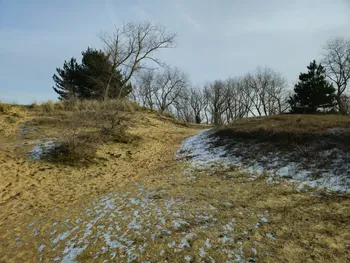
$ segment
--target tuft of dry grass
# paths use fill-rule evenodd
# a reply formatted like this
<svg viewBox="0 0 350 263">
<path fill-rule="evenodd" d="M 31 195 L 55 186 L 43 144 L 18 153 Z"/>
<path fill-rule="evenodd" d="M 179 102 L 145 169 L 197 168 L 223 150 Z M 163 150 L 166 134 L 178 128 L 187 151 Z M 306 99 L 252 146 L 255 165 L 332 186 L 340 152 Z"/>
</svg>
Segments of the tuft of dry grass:
<svg viewBox="0 0 350 263">
<path fill-rule="evenodd" d="M 30 109 L 33 110 L 38 110 L 39 109 L 39 105 L 37 101 L 35 101 L 27 107 Z"/>
<path fill-rule="evenodd" d="M 4 103 L 0 101 L 0 112 L 5 113 L 9 112 L 9 111 L 11 107 L 9 104 Z"/>
<path fill-rule="evenodd" d="M 45 102 L 40 105 L 40 109 L 41 109 L 43 113 L 50 113 L 54 112 L 55 108 L 55 103 L 53 101 L 49 100 L 50 101 Z"/>
</svg>

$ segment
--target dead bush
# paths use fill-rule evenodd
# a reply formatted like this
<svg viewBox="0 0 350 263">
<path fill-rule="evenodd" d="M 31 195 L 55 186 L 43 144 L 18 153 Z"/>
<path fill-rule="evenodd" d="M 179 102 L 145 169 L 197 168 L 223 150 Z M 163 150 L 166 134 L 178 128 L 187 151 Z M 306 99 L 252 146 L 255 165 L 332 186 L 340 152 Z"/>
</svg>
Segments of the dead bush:
<svg viewBox="0 0 350 263">
<path fill-rule="evenodd" d="M 100 137 L 97 133 L 92 127 L 92 120 L 87 119 L 87 114 L 81 113 L 80 112 L 69 115 L 62 125 L 62 135 L 57 146 L 54 151 L 51 152 L 47 159 L 54 162 L 63 163 L 73 165 L 82 164 L 86 164 L 92 162 L 96 155 L 97 147 L 100 141 Z"/>
<path fill-rule="evenodd" d="M 119 103 L 115 101 L 110 101 L 112 102 L 107 102 L 103 103 L 99 109 L 94 113 L 96 129 L 97 127 L 100 132 L 102 136 L 102 138 L 106 141 L 129 142 L 129 139 L 127 135 L 128 121 L 130 120 L 129 113 L 130 108 L 129 108 L 128 104 L 123 103 Z"/>
<path fill-rule="evenodd" d="M 71 165 L 86 164 L 93 162 L 94 158 L 96 157 L 97 145 L 95 139 L 98 138 L 95 133 L 80 133 L 76 131 L 72 131 L 65 134 L 62 139 L 60 143 L 50 155 L 49 160 L 60 163 L 71 164 Z"/>
<path fill-rule="evenodd" d="M 131 142 L 134 138 L 127 134 L 127 129 L 129 124 L 131 109 L 127 102 L 121 101 L 109 101 L 103 102 L 91 101 L 89 102 L 85 101 L 83 102 L 75 102 L 75 105 L 69 103 L 64 105 L 74 106 L 77 111 L 67 112 L 61 116 L 60 121 L 62 133 L 59 146 L 53 152 L 48 159 L 55 162 L 71 164 L 85 164 L 93 161 L 96 156 L 97 149 L 100 144 L 112 141 L 126 143 Z M 48 119 L 43 117 L 39 118 L 39 123 L 50 123 L 54 119 L 59 119 L 52 116 Z"/>
</svg>

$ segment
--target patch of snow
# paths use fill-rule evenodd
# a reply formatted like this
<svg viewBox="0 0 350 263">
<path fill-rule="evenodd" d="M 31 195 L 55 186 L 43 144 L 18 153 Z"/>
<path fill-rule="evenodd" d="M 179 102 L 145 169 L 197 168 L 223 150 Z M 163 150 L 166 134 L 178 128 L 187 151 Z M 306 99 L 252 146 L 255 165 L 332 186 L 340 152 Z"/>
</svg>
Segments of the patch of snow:
<svg viewBox="0 0 350 263">
<path fill-rule="evenodd" d="M 41 244 L 38 249 L 38 252 L 41 253 L 45 247 L 45 245 Z"/>
<path fill-rule="evenodd" d="M 58 235 L 52 242 L 54 244 L 59 243 L 57 242 L 62 241 L 64 240 L 68 237 L 75 231 L 80 228 L 78 227 L 80 226 L 77 226 L 72 229 L 72 230 L 64 232 L 64 233 Z"/>
<path fill-rule="evenodd" d="M 173 241 L 169 243 L 168 242 L 168 247 L 171 248 L 175 246 L 177 244 L 175 243 L 177 242 Z"/>
<path fill-rule="evenodd" d="M 251 248 L 252 253 L 255 255 L 257 255 L 257 249 L 255 248 Z"/>
<path fill-rule="evenodd" d="M 239 167 L 241 171 L 246 172 L 251 175 L 251 179 L 255 180 L 257 175 L 262 175 L 266 170 L 271 176 L 265 181 L 268 183 L 274 183 L 274 177 L 288 178 L 295 182 L 302 183 L 311 187 L 323 188 L 328 190 L 346 193 L 350 193 L 350 161 L 350 153 L 335 149 L 318 152 L 318 156 L 322 156 L 326 159 L 330 159 L 330 164 L 326 167 L 317 168 L 321 161 L 315 157 L 302 161 L 291 161 L 291 153 L 287 152 L 277 152 L 261 153 L 260 148 L 262 144 L 246 141 L 230 139 L 227 143 L 230 147 L 220 146 L 213 145 L 219 139 L 215 137 L 216 129 L 201 130 L 198 134 L 184 140 L 176 154 L 178 160 L 188 160 L 190 167 L 184 171 L 184 175 L 191 180 L 196 180 L 196 171 L 222 169 L 227 169 L 231 167 Z M 327 131 L 330 133 L 350 132 L 350 129 L 344 129 L 334 128 Z M 250 156 L 244 159 L 239 154 Z M 248 154 L 252 152 L 256 152 L 255 155 Z"/>
<path fill-rule="evenodd" d="M 268 218 L 267 218 L 264 216 L 260 218 L 261 221 L 265 223 L 269 222 Z"/>
<path fill-rule="evenodd" d="M 344 128 L 339 127 L 335 128 L 329 128 L 327 131 L 328 134 L 335 135 L 339 135 L 343 134 L 350 133 L 350 128 Z"/>
<path fill-rule="evenodd" d="M 221 239 L 223 243 L 232 243 L 233 242 L 233 238 L 230 238 L 226 236 L 225 236 Z"/>
<path fill-rule="evenodd" d="M 51 151 L 57 147 L 57 142 L 54 141 L 54 140 L 51 140 L 47 141 L 43 141 L 39 143 L 41 144 L 36 145 L 32 150 L 28 152 L 29 155 L 32 160 L 39 160 L 41 159 L 43 155 L 47 154 Z"/>
<path fill-rule="evenodd" d="M 82 247 L 78 247 L 73 243 L 74 244 L 70 244 L 70 246 L 65 248 L 64 254 L 66 254 L 62 259 L 61 263 L 70 263 L 74 262 L 78 255 L 80 255 L 88 246 L 87 244 Z"/>
<path fill-rule="evenodd" d="M 208 239 L 206 239 L 205 245 L 207 249 L 210 249 L 211 247 L 210 240 Z"/>
<path fill-rule="evenodd" d="M 190 240 L 194 240 L 197 236 L 197 235 L 193 233 L 190 233 L 185 235 L 185 239 Z"/>
<path fill-rule="evenodd" d="M 184 260 L 187 262 L 191 262 L 192 258 L 191 257 L 187 255 L 187 256 L 184 257 Z"/>
<path fill-rule="evenodd" d="M 273 234 L 274 233 L 266 233 L 266 235 L 267 237 L 272 239 L 275 240 L 276 240 L 276 239 Z"/>
<path fill-rule="evenodd" d="M 186 247 L 190 248 L 190 245 L 187 239 L 185 238 L 183 238 L 180 243 L 178 247 L 180 248 L 178 249 L 182 249 L 181 250 L 185 248 Z"/>
</svg>

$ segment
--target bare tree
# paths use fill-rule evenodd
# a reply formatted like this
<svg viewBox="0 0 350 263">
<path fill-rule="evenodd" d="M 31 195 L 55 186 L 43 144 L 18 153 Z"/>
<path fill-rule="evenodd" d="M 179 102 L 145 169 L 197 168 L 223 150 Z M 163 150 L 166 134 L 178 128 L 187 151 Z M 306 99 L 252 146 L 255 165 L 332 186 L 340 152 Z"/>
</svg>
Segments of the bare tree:
<svg viewBox="0 0 350 263">
<path fill-rule="evenodd" d="M 205 103 L 204 100 L 204 96 L 202 90 L 201 91 L 199 87 L 194 88 L 192 87 L 189 91 L 189 101 L 188 99 L 189 107 L 191 108 L 195 122 L 199 124 L 200 123 L 202 122 L 202 118 L 201 114 L 204 108 Z"/>
<path fill-rule="evenodd" d="M 251 103 L 251 107 L 249 108 L 249 112 L 254 116 L 262 116 L 262 112 L 261 108 L 262 104 L 259 84 L 255 78 L 251 73 L 249 73 L 244 76 L 243 80 L 244 84 L 244 90 L 243 90 L 245 94 L 249 99 Z"/>
<path fill-rule="evenodd" d="M 189 82 L 187 76 L 183 72 L 176 68 L 167 68 L 165 71 L 157 75 L 156 78 L 154 87 L 153 92 L 155 100 L 157 106 L 159 111 L 162 112 L 166 111 L 170 106 L 174 104 L 177 99 L 184 94 L 184 90 L 188 87 Z"/>
<path fill-rule="evenodd" d="M 285 78 L 279 73 L 267 68 L 265 70 L 263 75 L 266 80 L 267 84 L 264 94 L 265 98 L 263 100 L 264 107 L 264 111 L 266 115 L 281 114 L 285 112 L 289 107 L 288 99 L 289 95 L 287 88 L 287 82 Z"/>
<path fill-rule="evenodd" d="M 190 97 L 190 93 L 189 89 L 185 88 L 186 89 L 183 89 L 180 95 L 176 100 L 175 98 L 173 105 L 172 105 L 175 111 L 174 115 L 179 119 L 183 121 L 191 123 L 192 122 L 194 122 L 194 117 L 191 111 L 191 108 L 189 104 Z"/>
<path fill-rule="evenodd" d="M 227 87 L 223 81 L 218 80 L 213 83 L 206 86 L 204 91 L 205 93 L 206 99 L 208 102 L 208 106 L 210 110 L 210 113 L 212 120 L 211 122 L 216 125 L 220 125 L 224 123 L 223 116 L 223 112 L 224 114 L 227 109 L 227 105 L 226 101 L 227 99 L 228 91 Z"/>
<path fill-rule="evenodd" d="M 337 37 L 328 41 L 324 48 L 325 52 L 323 63 L 325 67 L 327 76 L 330 80 L 336 84 L 337 88 L 337 96 L 336 96 L 339 109 L 340 113 L 345 113 L 345 108 L 342 102 L 342 95 L 345 91 L 349 82 L 350 78 L 350 39 L 346 39 Z"/>
<path fill-rule="evenodd" d="M 146 63 L 150 62 L 154 64 L 163 66 L 165 64 L 154 56 L 160 50 L 170 48 L 175 45 L 176 34 L 167 32 L 164 27 L 158 25 L 154 25 L 149 22 L 139 23 L 140 24 L 128 23 L 121 28 L 115 28 L 115 31 L 111 34 L 101 34 L 100 37 L 105 46 L 105 52 L 111 61 L 113 69 L 119 69 L 123 76 L 123 82 L 120 90 L 122 91 L 125 86 L 131 79 L 135 72 L 139 71 L 141 69 L 147 68 Z M 105 94 L 104 98 L 107 99 L 109 91 L 110 83 L 113 77 L 114 71 L 111 71 L 111 75 L 105 89 Z"/>
<path fill-rule="evenodd" d="M 225 81 L 228 89 L 227 97 L 226 102 L 227 103 L 226 118 L 227 123 L 230 123 L 235 120 L 238 119 L 248 116 L 249 110 L 251 106 L 251 103 L 249 99 L 244 91 L 244 83 L 242 79 L 243 78 L 236 78 L 232 79 L 232 78 Z"/>
<path fill-rule="evenodd" d="M 156 74 L 154 70 L 146 70 L 139 73 L 136 78 L 136 82 L 133 86 L 133 90 L 132 93 L 134 94 L 135 100 L 139 102 L 143 107 L 147 107 L 151 109 L 152 111 L 154 108 L 155 100 L 153 90 L 154 92 L 155 86 Z"/>
<path fill-rule="evenodd" d="M 286 90 L 287 86 L 286 81 L 280 73 L 276 72 L 269 68 L 264 68 L 258 67 L 254 73 L 247 74 L 244 79 L 245 85 L 245 92 L 251 101 L 253 108 L 249 110 L 253 116 L 260 115 L 258 116 L 277 114 L 283 113 L 287 108 L 287 101 Z"/>
</svg>

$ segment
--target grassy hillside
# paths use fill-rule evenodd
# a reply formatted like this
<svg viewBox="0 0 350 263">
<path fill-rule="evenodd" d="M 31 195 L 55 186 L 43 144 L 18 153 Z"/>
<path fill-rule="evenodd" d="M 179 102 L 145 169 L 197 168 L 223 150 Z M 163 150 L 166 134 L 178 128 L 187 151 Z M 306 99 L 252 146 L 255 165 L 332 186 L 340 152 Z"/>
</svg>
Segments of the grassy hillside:
<svg viewBox="0 0 350 263">
<path fill-rule="evenodd" d="M 222 139 L 234 138 L 239 139 L 247 139 L 259 142 L 268 142 L 271 147 L 275 146 L 279 148 L 289 149 L 298 146 L 314 148 L 318 146 L 318 150 L 330 148 L 330 145 L 336 144 L 340 147 L 350 147 L 350 117 L 342 115 L 277 115 L 273 116 L 241 119 L 226 127 L 222 127 L 218 133 Z"/>
<path fill-rule="evenodd" d="M 68 260 L 80 262 L 101 262 L 105 260 L 113 262 L 171 262 L 271 262 L 346 262 L 349 258 L 349 228 L 350 200 L 348 196 L 315 189 L 298 190 L 296 185 L 286 180 L 269 181 L 269 174 L 253 175 L 232 166 L 224 169 L 218 161 L 205 166 L 205 162 L 193 165 L 194 157 L 186 157 L 182 160 L 175 160 L 175 153 L 184 139 L 198 133 L 202 125 L 188 125 L 129 104 L 118 109 L 125 118 L 122 123 L 126 126 L 123 134 L 127 140 L 106 134 L 104 129 L 111 119 L 90 123 L 87 117 L 101 117 L 100 105 L 83 105 L 67 108 L 50 103 L 46 106 L 35 105 L 25 108 L 13 105 L 4 113 L 0 113 L 0 262 L 46 262 Z M 307 116 L 278 116 L 274 117 L 240 120 L 232 126 L 221 130 L 246 138 L 262 131 L 272 134 L 287 130 L 296 134 L 301 130 L 314 134 L 321 130 L 326 133 L 329 128 L 348 127 L 348 119 L 338 116 L 317 116 L 312 120 Z M 60 143 L 68 143 L 67 137 L 72 138 L 96 150 L 88 161 L 80 156 L 72 162 L 62 157 L 59 162 L 50 159 L 51 154 L 39 160 L 32 160 L 28 154 L 35 146 L 53 138 Z M 73 150 L 63 153 L 76 154 Z"/>
<path fill-rule="evenodd" d="M 350 117 L 345 115 L 334 115 L 328 114 L 310 115 L 287 114 L 283 115 L 278 115 L 263 117 L 248 118 L 242 119 L 236 121 L 232 124 L 230 128 L 235 131 L 247 131 L 251 132 L 260 131 L 264 131 L 273 133 L 282 132 L 287 132 L 295 134 L 302 133 L 315 132 L 319 133 L 322 132 L 326 132 L 330 128 L 336 128 L 341 127 L 346 128 L 350 128 Z"/>
</svg>

